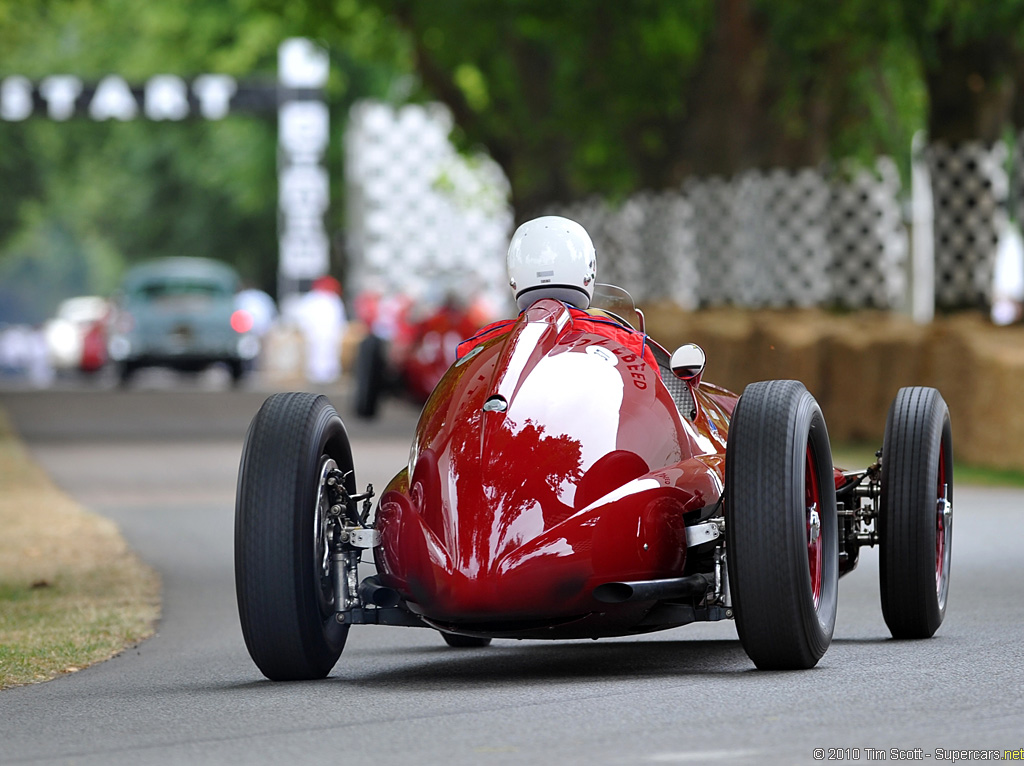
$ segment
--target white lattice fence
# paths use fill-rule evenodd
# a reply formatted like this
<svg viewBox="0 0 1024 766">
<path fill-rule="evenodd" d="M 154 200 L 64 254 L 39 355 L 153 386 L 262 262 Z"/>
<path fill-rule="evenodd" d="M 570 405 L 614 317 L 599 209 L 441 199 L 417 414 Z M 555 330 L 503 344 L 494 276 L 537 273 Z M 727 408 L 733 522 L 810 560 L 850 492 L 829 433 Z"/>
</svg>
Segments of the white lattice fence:
<svg viewBox="0 0 1024 766">
<path fill-rule="evenodd" d="M 1008 175 L 1005 169 L 1008 148 L 1002 142 L 991 147 L 972 142 L 952 147 L 942 143 L 930 144 L 926 154 L 931 177 L 934 203 L 935 279 L 936 305 L 946 308 L 957 308 L 987 304 L 990 297 L 994 259 L 999 233 L 1005 223 L 1008 188 Z"/>
<path fill-rule="evenodd" d="M 693 256 L 695 270 L 698 276 L 697 302 L 710 305 L 725 304 L 734 299 L 731 294 L 732 286 L 737 280 L 736 274 L 738 267 L 737 229 L 731 223 L 731 201 L 734 196 L 732 185 L 723 179 L 713 178 L 705 180 L 689 179 L 683 186 L 682 197 L 689 202 L 692 213 L 691 221 L 694 245 Z"/>
<path fill-rule="evenodd" d="M 687 199 L 678 193 L 643 192 L 632 197 L 620 206 L 612 207 L 602 199 L 596 197 L 569 205 L 553 207 L 547 213 L 562 215 L 577 221 L 590 233 L 598 252 L 598 281 L 629 287 L 638 300 L 668 299 L 688 308 L 697 307 L 699 299 L 699 278 L 696 266 L 692 207 Z"/>
<path fill-rule="evenodd" d="M 438 285 L 491 295 L 496 303 L 507 301 L 507 281 L 503 262 L 514 219 L 508 202 L 509 186 L 500 168 L 487 157 L 462 158 L 448 140 L 452 124 L 449 112 L 440 105 L 408 105 L 398 108 L 378 102 L 363 102 L 353 108 L 345 138 L 348 217 L 347 242 L 350 278 L 356 290 L 371 283 L 383 284 L 386 288 L 419 295 Z"/>
<path fill-rule="evenodd" d="M 836 303 L 853 307 L 872 306 L 892 309 L 902 301 L 907 241 L 898 203 L 899 179 L 892 162 L 882 163 L 877 174 L 861 170 L 847 180 L 829 180 L 818 170 L 743 173 L 731 179 L 688 179 L 680 192 L 638 194 L 616 209 L 597 199 L 550 210 L 579 220 L 592 234 L 599 253 L 599 279 L 624 284 L 640 300 L 671 298 L 681 305 L 806 306 Z"/>
<path fill-rule="evenodd" d="M 579 220 L 590 232 L 599 251 L 599 279 L 623 285 L 642 301 L 669 299 L 686 308 L 727 304 L 768 307 L 825 305 L 902 309 L 906 293 L 908 238 L 903 219 L 899 175 L 892 160 L 881 159 L 872 170 L 749 171 L 730 178 L 689 179 L 676 191 L 638 193 L 617 206 L 595 198 L 547 210 Z M 397 108 L 369 101 L 354 108 L 346 136 L 349 266 L 355 287 L 378 275 L 394 288 L 418 290 L 436 280 L 459 280 L 502 300 L 507 297 L 503 255 L 513 226 L 507 182 L 496 164 L 482 156 L 466 162 L 447 141 L 452 119 L 442 106 L 408 106 Z M 951 308 L 988 302 L 997 234 L 1005 220 L 1008 186 L 1005 148 L 968 144 L 953 149 L 937 143 L 926 150 L 935 203 L 935 287 L 937 305 Z M 1017 147 L 1017 188 L 1024 190 L 1024 133 Z M 1024 193 L 1016 199 L 1018 218 L 1024 220 Z"/>
<path fill-rule="evenodd" d="M 844 180 L 833 180 L 830 184 L 830 197 L 827 211 L 828 235 L 832 257 L 828 272 L 829 281 L 832 286 L 831 300 L 839 305 L 850 308 L 870 307 L 888 309 L 900 307 L 906 293 L 906 264 L 908 253 L 908 239 L 899 202 L 901 187 L 899 172 L 894 161 L 881 157 L 876 163 L 874 174 L 860 169 Z"/>
<path fill-rule="evenodd" d="M 821 174 L 810 169 L 795 173 L 776 171 L 766 174 L 753 171 L 739 175 L 737 193 L 734 203 L 736 220 L 741 236 L 741 248 L 737 254 L 739 273 L 738 295 L 741 303 L 748 306 L 817 305 L 829 299 L 829 286 L 826 273 L 830 260 L 829 242 L 826 235 L 825 214 L 829 198 L 828 186 Z"/>
<path fill-rule="evenodd" d="M 646 264 L 641 270 L 643 291 L 650 300 L 673 300 L 682 307 L 695 308 L 699 305 L 701 280 L 696 255 L 697 251 L 694 208 L 691 200 L 680 194 L 662 192 L 637 195 L 634 202 L 645 213 L 640 236 L 640 251 Z"/>
</svg>

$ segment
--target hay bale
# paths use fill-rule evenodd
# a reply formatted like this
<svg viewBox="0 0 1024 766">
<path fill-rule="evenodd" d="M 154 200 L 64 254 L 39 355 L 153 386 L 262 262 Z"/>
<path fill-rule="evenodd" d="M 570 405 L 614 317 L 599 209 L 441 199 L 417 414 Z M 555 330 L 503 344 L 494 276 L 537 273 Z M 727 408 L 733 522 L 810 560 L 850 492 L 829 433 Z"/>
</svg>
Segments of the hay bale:
<svg viewBox="0 0 1024 766">
<path fill-rule="evenodd" d="M 1024 328 L 995 328 L 974 315 L 953 318 L 949 323 L 949 335 L 954 340 L 945 351 L 947 355 L 942 366 L 943 384 L 940 388 L 950 407 L 958 457 L 969 463 L 1007 469 L 1024 470 Z"/>
<path fill-rule="evenodd" d="M 648 331 L 671 350 L 684 342 L 697 342 L 708 353 L 706 380 L 738 392 L 755 380 L 790 378 L 803 381 L 822 406 L 833 441 L 881 443 L 888 409 L 899 387 L 921 385 L 938 388 L 950 407 L 957 459 L 979 465 L 1024 470 L 1024 327 L 996 328 L 980 313 L 966 313 L 940 318 L 928 326 L 920 326 L 899 315 L 870 312 L 840 317 L 816 310 L 758 311 L 719 309 L 688 312 L 667 304 L 648 309 Z"/>
</svg>

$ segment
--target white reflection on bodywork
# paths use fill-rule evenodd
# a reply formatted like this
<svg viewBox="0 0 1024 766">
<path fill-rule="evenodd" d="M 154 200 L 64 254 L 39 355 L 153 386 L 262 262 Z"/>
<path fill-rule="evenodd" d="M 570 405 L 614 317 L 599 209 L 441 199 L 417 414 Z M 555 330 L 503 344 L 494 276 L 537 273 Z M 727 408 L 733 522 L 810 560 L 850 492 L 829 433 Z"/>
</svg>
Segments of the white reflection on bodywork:
<svg viewBox="0 0 1024 766">
<path fill-rule="evenodd" d="M 591 503 L 579 512 L 581 514 L 590 510 L 597 506 L 608 504 L 615 502 L 633 494 L 637 494 L 644 491 L 656 489 L 664 485 L 656 479 L 647 477 L 649 478 L 639 478 L 629 482 L 619 487 Z"/>
<path fill-rule="evenodd" d="M 581 448 L 582 468 L 584 472 L 597 460 L 617 448 L 620 411 L 624 394 L 624 382 L 616 368 L 586 353 L 567 352 L 547 357 L 526 379 L 509 407 L 508 418 L 521 424 L 528 419 L 543 424 L 547 437 L 566 436 L 578 441 Z M 572 507 L 575 493 L 575 483 L 563 482 L 558 499 Z M 566 381 L 586 381 L 585 389 Z M 572 391 L 565 391 L 568 385 L 573 385 Z"/>
</svg>

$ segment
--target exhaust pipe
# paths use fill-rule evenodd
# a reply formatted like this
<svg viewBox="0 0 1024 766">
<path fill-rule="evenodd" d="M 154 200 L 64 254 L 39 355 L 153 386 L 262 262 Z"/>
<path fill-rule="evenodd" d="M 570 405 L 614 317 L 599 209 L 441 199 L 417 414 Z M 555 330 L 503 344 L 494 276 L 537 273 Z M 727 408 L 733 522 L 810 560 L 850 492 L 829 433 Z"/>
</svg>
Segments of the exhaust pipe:
<svg viewBox="0 0 1024 766">
<path fill-rule="evenodd" d="M 600 602 L 614 604 L 632 601 L 666 600 L 670 599 L 704 595 L 714 585 L 706 574 L 695 574 L 684 577 L 644 581 L 612 582 L 597 586 L 593 591 L 594 598 Z"/>
<path fill-rule="evenodd" d="M 364 605 L 369 604 L 385 608 L 398 606 L 400 599 L 399 593 L 395 590 L 381 585 L 377 575 L 366 577 L 360 584 L 358 590 L 359 598 Z"/>
</svg>

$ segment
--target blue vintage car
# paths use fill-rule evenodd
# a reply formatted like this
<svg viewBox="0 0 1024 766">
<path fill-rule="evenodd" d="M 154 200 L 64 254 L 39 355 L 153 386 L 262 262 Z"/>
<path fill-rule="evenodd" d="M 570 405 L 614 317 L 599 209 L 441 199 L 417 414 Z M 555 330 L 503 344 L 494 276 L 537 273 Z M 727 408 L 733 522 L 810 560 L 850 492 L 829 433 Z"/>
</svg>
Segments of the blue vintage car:
<svg viewBox="0 0 1024 766">
<path fill-rule="evenodd" d="M 110 326 L 108 345 L 109 358 L 116 365 L 121 383 L 127 383 L 138 368 L 155 366 L 187 371 L 198 371 L 216 363 L 226 363 L 234 382 L 238 383 L 259 351 L 259 339 L 252 332 L 253 318 L 235 306 L 235 298 L 239 281 L 236 271 L 225 263 L 204 258 L 174 257 L 154 260 L 135 266 L 125 274 L 115 300 L 115 310 Z"/>
</svg>

